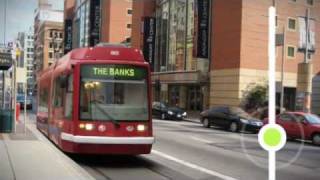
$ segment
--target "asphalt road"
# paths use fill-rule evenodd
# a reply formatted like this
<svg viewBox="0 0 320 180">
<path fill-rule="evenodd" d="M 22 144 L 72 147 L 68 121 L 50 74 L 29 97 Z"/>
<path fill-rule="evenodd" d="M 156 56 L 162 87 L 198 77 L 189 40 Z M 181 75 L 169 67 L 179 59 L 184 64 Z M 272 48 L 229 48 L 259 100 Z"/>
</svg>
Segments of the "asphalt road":
<svg viewBox="0 0 320 180">
<path fill-rule="evenodd" d="M 131 156 L 74 156 L 73 159 L 98 180 L 163 180 L 168 179 L 187 180 L 191 179 L 208 180 L 222 179 L 231 180 L 264 180 L 268 179 L 268 154 L 259 145 L 257 141 L 257 135 L 248 133 L 241 134 L 237 133 L 232 133 L 216 128 L 205 129 L 200 124 L 192 122 L 179 122 L 154 120 L 154 133 L 156 137 L 156 141 L 151 155 Z M 320 180 L 320 148 L 307 143 L 302 146 L 302 142 L 298 141 L 289 141 L 284 149 L 277 153 L 277 166 L 281 168 L 277 170 L 277 180 Z M 301 152 L 298 151 L 301 146 Z"/>
</svg>

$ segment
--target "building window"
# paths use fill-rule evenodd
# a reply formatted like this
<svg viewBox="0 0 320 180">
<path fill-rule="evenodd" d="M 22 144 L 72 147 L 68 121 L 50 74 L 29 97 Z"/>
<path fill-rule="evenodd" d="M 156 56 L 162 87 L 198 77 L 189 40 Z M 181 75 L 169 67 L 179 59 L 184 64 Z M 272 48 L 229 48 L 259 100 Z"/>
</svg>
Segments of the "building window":
<svg viewBox="0 0 320 180">
<path fill-rule="evenodd" d="M 314 3 L 314 1 L 312 0 L 307 0 L 307 4 L 312 6 Z"/>
<path fill-rule="evenodd" d="M 287 57 L 291 59 L 295 58 L 296 54 L 296 47 L 294 46 L 289 46 L 291 45 L 287 46 Z"/>
<path fill-rule="evenodd" d="M 276 27 L 278 27 L 278 15 L 277 17 L 276 15 L 275 20 Z"/>
<path fill-rule="evenodd" d="M 53 53 L 51 52 L 49 52 L 49 58 L 52 59 L 53 57 Z"/>
<path fill-rule="evenodd" d="M 128 15 L 132 15 L 132 9 L 127 9 L 127 13 Z"/>
<path fill-rule="evenodd" d="M 291 2 L 296 2 L 296 0 L 288 0 Z"/>
<path fill-rule="evenodd" d="M 131 37 L 127 37 L 126 39 L 126 43 L 130 43 L 131 41 Z"/>
<path fill-rule="evenodd" d="M 127 24 L 127 29 L 131 29 L 131 24 Z"/>
<path fill-rule="evenodd" d="M 54 32 L 50 31 L 50 35 L 49 35 L 51 39 L 53 37 L 53 33 Z"/>
<path fill-rule="evenodd" d="M 59 39 L 60 37 L 62 40 L 63 36 L 63 35 L 60 31 L 59 35 Z"/>
<path fill-rule="evenodd" d="M 295 31 L 296 29 L 296 27 L 297 23 L 295 18 L 288 18 L 288 29 L 291 30 Z"/>
<path fill-rule="evenodd" d="M 53 43 L 51 41 L 49 44 L 49 48 L 52 48 L 53 47 Z"/>
</svg>

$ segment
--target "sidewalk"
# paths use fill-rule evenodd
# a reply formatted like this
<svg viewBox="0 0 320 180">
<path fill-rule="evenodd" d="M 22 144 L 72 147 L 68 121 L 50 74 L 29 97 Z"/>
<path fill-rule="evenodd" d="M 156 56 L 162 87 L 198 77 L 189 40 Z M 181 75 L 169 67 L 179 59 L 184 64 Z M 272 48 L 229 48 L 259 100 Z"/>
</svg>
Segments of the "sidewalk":
<svg viewBox="0 0 320 180">
<path fill-rule="evenodd" d="M 188 117 L 185 119 L 183 120 L 196 123 L 200 123 L 200 112 L 194 112 L 196 111 L 192 112 L 188 112 Z"/>
<path fill-rule="evenodd" d="M 36 128 L 34 123 L 35 121 L 35 116 L 30 115 L 29 118 L 32 121 L 27 121 L 26 131 L 25 133 L 23 124 L 17 125 L 16 133 L 8 134 L 0 134 L 0 180 L 91 180 L 95 179 L 92 177 L 77 164 L 59 150 L 40 133 Z M 21 119 L 23 123 L 23 118 L 21 118 Z"/>
</svg>

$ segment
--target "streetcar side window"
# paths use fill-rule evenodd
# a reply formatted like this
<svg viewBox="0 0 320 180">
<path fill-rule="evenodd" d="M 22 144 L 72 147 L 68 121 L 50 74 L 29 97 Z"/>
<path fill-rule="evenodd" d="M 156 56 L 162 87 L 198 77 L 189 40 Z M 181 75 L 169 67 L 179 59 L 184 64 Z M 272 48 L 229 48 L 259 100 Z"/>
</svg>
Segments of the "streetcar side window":
<svg viewBox="0 0 320 180">
<path fill-rule="evenodd" d="M 60 83 L 64 83 L 62 82 L 61 82 L 60 78 L 57 78 L 55 81 L 55 87 L 54 102 L 54 107 L 62 107 L 63 105 L 63 89 L 61 87 Z"/>
<path fill-rule="evenodd" d="M 67 81 L 66 97 L 65 100 L 65 107 L 64 114 L 65 118 L 70 119 L 72 118 L 72 111 L 73 107 L 72 109 L 73 103 L 73 75 L 69 75 L 71 76 L 68 76 Z"/>
<path fill-rule="evenodd" d="M 48 99 L 49 95 L 48 90 L 47 88 L 44 88 L 40 89 L 39 107 L 39 112 L 44 112 L 48 113 Z"/>
</svg>

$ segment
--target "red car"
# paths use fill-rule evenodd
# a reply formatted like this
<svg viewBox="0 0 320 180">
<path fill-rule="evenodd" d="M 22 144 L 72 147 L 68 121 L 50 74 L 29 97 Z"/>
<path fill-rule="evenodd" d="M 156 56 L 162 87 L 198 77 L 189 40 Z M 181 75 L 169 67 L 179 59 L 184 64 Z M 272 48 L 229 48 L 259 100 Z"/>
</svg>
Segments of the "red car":
<svg viewBox="0 0 320 180">
<path fill-rule="evenodd" d="M 286 112 L 277 116 L 276 122 L 284 128 L 286 132 L 289 139 L 297 139 L 310 140 L 316 145 L 320 145 L 320 118 L 316 115 L 307 113 L 299 112 Z M 266 119 L 264 122 L 267 123 Z"/>
</svg>

